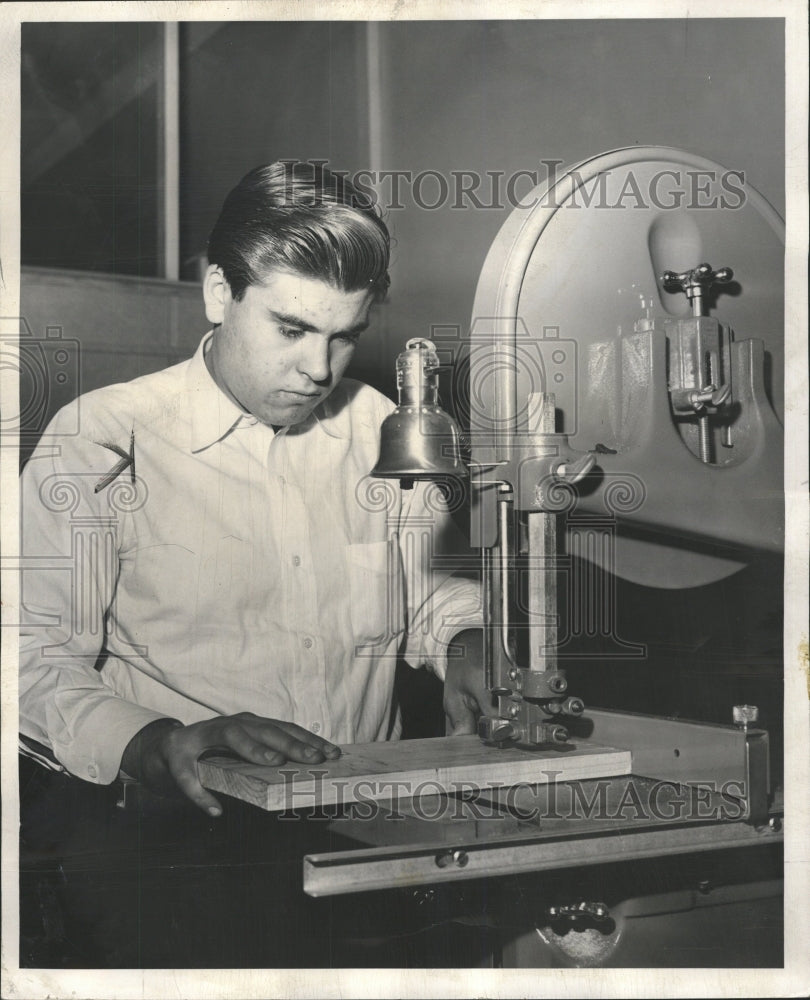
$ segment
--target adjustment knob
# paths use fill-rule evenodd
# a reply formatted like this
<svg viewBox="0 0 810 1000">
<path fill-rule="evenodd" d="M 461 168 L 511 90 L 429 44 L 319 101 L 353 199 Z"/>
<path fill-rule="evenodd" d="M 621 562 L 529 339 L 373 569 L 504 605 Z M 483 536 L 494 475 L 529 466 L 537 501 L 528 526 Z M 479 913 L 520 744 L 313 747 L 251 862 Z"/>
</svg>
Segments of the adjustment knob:
<svg viewBox="0 0 810 1000">
<path fill-rule="evenodd" d="M 496 717 L 486 716 L 481 716 L 478 721 L 477 729 L 479 738 L 488 743 L 503 743 L 516 738 L 517 734 L 515 727 L 509 720 Z"/>
<path fill-rule="evenodd" d="M 681 272 L 666 270 L 661 276 L 661 280 L 665 289 L 669 291 L 684 291 L 692 305 L 693 315 L 698 316 L 702 315 L 702 307 L 703 297 L 713 284 L 721 284 L 729 282 L 733 277 L 733 270 L 729 267 L 723 267 L 715 270 L 707 263 L 702 263 L 691 269 Z"/>
<path fill-rule="evenodd" d="M 705 290 L 715 283 L 726 283 L 733 278 L 733 270 L 726 266 L 715 271 L 708 263 L 703 263 L 694 268 L 680 273 L 667 270 L 662 274 L 661 279 L 667 290 L 675 291 L 680 289 L 686 292 L 689 297 L 690 290 L 697 288 Z"/>
</svg>

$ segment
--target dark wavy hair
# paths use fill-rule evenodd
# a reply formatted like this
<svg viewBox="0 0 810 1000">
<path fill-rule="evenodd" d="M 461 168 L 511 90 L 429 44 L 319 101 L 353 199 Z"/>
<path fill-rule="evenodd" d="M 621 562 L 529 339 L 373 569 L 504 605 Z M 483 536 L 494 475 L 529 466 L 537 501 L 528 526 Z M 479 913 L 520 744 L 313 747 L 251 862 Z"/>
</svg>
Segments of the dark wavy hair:
<svg viewBox="0 0 810 1000">
<path fill-rule="evenodd" d="M 208 263 L 220 266 L 235 300 L 241 300 L 250 285 L 261 283 L 269 270 L 276 269 L 319 278 L 344 291 L 355 291 L 369 287 L 378 301 L 384 297 L 389 285 L 390 235 L 373 201 L 344 177 L 315 162 L 280 161 L 251 170 L 228 195 L 208 241 Z"/>
</svg>

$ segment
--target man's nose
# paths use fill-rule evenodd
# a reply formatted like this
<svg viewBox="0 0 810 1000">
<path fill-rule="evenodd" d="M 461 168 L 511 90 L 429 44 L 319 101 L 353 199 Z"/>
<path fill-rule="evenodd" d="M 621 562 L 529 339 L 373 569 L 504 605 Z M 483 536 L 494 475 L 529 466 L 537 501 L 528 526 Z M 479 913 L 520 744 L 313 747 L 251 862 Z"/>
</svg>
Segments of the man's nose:
<svg viewBox="0 0 810 1000">
<path fill-rule="evenodd" d="M 330 353 L 330 345 L 328 339 L 316 334 L 305 337 L 302 342 L 298 366 L 299 371 L 308 376 L 313 382 L 327 382 L 331 376 Z"/>
</svg>

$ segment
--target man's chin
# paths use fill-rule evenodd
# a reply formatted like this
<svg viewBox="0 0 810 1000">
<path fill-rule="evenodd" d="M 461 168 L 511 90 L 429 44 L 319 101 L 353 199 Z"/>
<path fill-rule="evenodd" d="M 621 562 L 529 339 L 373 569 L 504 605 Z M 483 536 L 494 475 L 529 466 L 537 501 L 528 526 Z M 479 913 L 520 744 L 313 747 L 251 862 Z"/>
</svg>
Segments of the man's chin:
<svg viewBox="0 0 810 1000">
<path fill-rule="evenodd" d="M 280 427 L 292 426 L 304 422 L 321 402 L 320 397 L 313 402 L 308 400 L 306 404 L 294 404 L 282 406 L 275 406 L 272 410 L 258 416 L 261 421 L 269 426 Z"/>
</svg>

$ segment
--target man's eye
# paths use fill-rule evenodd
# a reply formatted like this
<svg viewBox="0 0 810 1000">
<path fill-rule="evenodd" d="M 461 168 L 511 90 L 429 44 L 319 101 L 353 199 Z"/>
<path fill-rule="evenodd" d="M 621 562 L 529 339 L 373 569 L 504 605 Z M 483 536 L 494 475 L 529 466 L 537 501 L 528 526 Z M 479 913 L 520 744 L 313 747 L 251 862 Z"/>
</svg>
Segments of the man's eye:
<svg viewBox="0 0 810 1000">
<path fill-rule="evenodd" d="M 360 333 L 346 333 L 338 335 L 337 339 L 346 344 L 353 346 L 357 344 L 360 337 Z"/>
<path fill-rule="evenodd" d="M 293 340 L 298 339 L 304 335 L 304 331 L 296 328 L 280 327 L 280 332 L 283 337 Z"/>
</svg>

